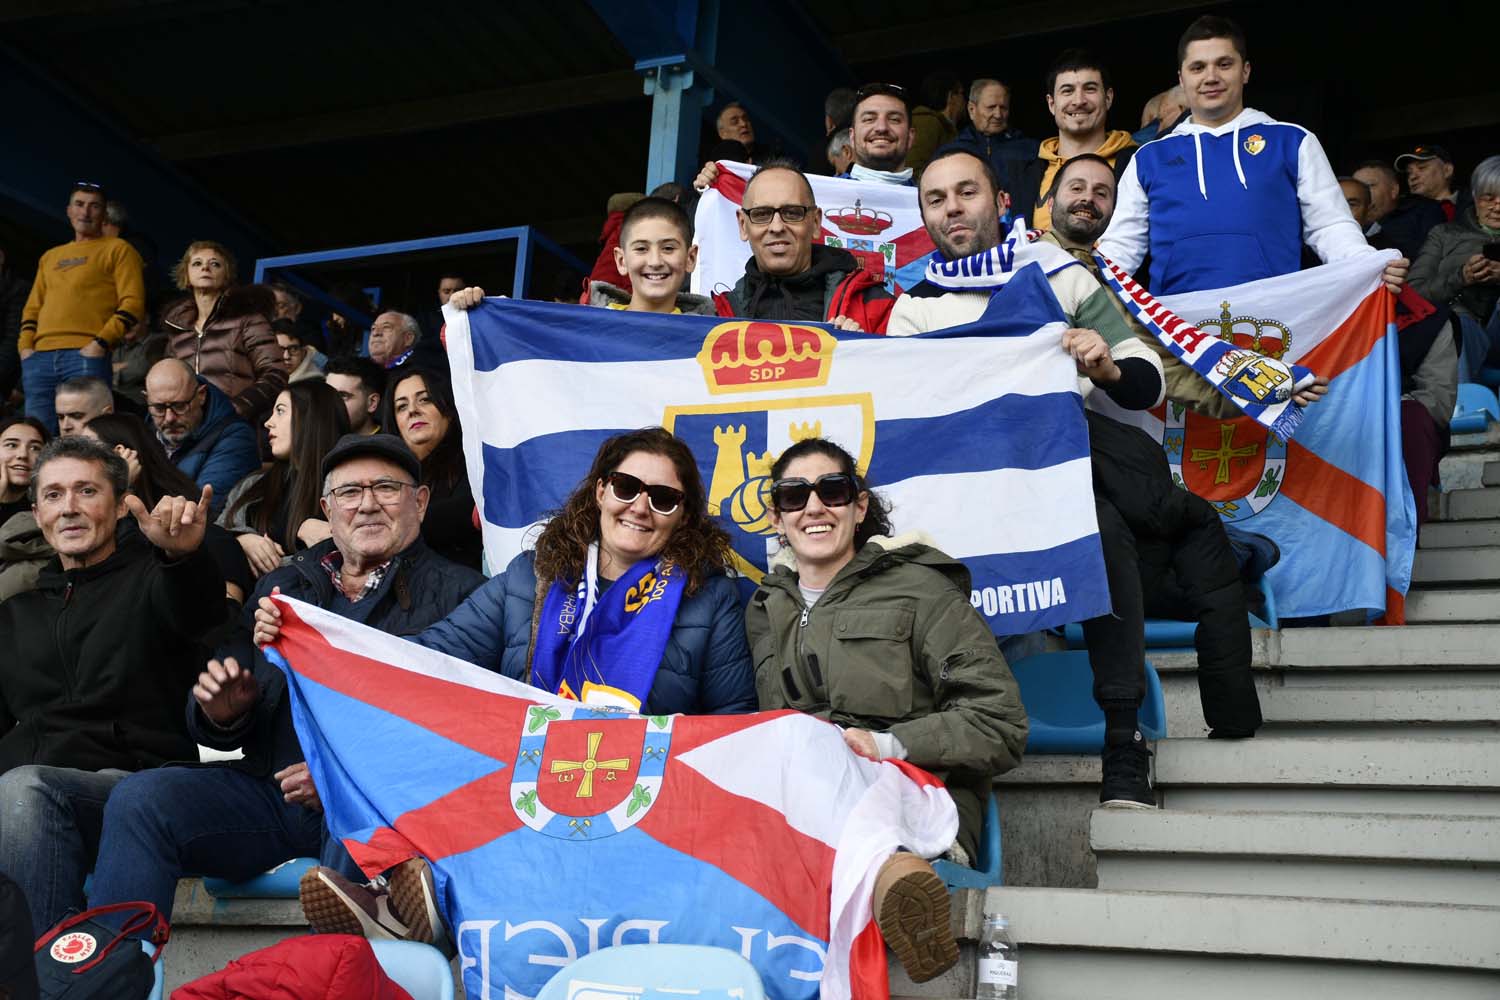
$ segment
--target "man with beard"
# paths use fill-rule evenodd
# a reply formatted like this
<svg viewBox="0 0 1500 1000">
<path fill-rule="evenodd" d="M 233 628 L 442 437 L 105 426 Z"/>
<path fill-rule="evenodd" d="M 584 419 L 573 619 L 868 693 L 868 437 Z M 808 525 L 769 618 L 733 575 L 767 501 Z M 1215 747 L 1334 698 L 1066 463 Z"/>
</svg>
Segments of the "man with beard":
<svg viewBox="0 0 1500 1000">
<path fill-rule="evenodd" d="M 1033 261 L 1041 265 L 1070 328 L 1063 332 L 1060 346 L 1074 358 L 1079 376 L 1079 390 L 1093 410 L 1105 396 L 1113 406 L 1129 410 L 1147 409 L 1162 401 L 1161 362 L 1135 335 L 1110 303 L 1111 293 L 1101 287 L 1058 246 L 1011 236 L 1002 248 L 999 219 L 1001 193 L 988 164 L 968 150 L 951 149 L 934 158 L 922 173 L 919 200 L 927 232 L 938 249 L 925 281 L 897 299 L 887 331 L 891 335 L 912 335 L 978 321 L 1009 276 Z M 1091 413 L 1089 419 L 1098 523 L 1113 611 L 1083 623 L 1095 679 L 1093 693 L 1106 718 L 1101 804 L 1154 809 L 1156 802 L 1149 778 L 1150 754 L 1138 729 L 1138 711 L 1144 695 L 1144 613 L 1134 534 L 1130 525 L 1140 506 L 1177 492 L 1165 470 L 1165 454 L 1140 431 Z M 1142 493 L 1134 463 L 1160 461 L 1165 487 Z M 941 265 L 971 259 L 955 278 Z"/>
<path fill-rule="evenodd" d="M 1102 156 L 1118 172 L 1125 170 L 1137 146 L 1129 133 L 1122 130 L 1108 130 L 1106 120 L 1115 96 L 1108 72 L 1101 61 L 1081 49 L 1069 49 L 1060 54 L 1048 72 L 1046 102 L 1058 128 L 1058 135 L 1043 141 L 1036 157 L 1013 163 L 1009 178 L 999 178 L 1008 184 L 1013 216 L 1025 218 L 1033 229 L 1046 230 L 1052 225 L 1050 195 L 1057 171 L 1065 161 L 1086 152 Z"/>
</svg>

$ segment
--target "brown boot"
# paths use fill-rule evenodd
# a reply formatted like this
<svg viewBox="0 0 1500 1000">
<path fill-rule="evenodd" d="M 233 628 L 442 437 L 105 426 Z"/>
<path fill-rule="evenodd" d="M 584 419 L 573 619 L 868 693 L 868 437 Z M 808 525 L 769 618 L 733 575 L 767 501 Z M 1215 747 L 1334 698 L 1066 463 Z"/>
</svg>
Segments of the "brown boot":
<svg viewBox="0 0 1500 1000">
<path fill-rule="evenodd" d="M 385 876 L 389 890 L 391 910 L 409 928 L 409 939 L 434 945 L 444 950 L 447 946 L 445 929 L 437 906 L 433 878 L 429 864 L 423 858 L 413 858 L 393 868 Z"/>
<path fill-rule="evenodd" d="M 902 852 L 894 855 L 883 864 L 876 880 L 873 896 L 875 918 L 886 944 L 893 950 L 912 981 L 919 984 L 932 979 L 957 964 L 959 956 L 958 947 L 950 926 L 950 905 L 947 887 L 928 862 L 913 854 Z"/>
</svg>

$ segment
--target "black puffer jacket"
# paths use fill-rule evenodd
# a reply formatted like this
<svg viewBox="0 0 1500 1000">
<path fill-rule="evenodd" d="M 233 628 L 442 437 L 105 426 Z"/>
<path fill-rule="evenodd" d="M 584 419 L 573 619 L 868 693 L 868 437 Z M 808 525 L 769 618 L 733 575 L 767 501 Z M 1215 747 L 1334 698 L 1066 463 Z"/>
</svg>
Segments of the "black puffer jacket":
<svg viewBox="0 0 1500 1000">
<path fill-rule="evenodd" d="M 197 756 L 184 728 L 179 707 L 202 666 L 198 639 L 225 617 L 223 577 L 209 553 L 202 548 L 181 560 L 169 561 L 137 533 L 122 533 L 116 552 L 97 566 L 64 571 L 55 559 L 43 571 L 37 588 L 0 604 L 0 636 L 5 636 L 6 662 L 0 680 L 0 773 L 27 763 L 92 770 L 118 768 L 131 771 Z"/>
<path fill-rule="evenodd" d="M 726 296 L 735 316 L 782 322 L 821 322 L 825 320 L 828 300 L 840 282 L 860 267 L 858 260 L 846 250 L 814 244 L 809 269 L 786 277 L 765 274 L 753 257 L 746 263 L 746 273 Z"/>
<path fill-rule="evenodd" d="M 245 757 L 227 765 L 262 778 L 305 759 L 293 727 L 284 674 L 250 645 L 253 615 L 261 597 L 279 587 L 282 595 L 324 608 L 332 608 L 336 595 L 331 575 L 321 566 L 322 558 L 334 549 L 334 541 L 329 539 L 295 555 L 289 563 L 262 577 L 253 597 L 246 602 L 246 632 L 221 654 L 235 656 L 241 665 L 252 662 L 261 695 L 254 708 L 229 728 L 217 727 L 204 716 L 191 696 L 187 700 L 188 727 L 198 742 L 223 751 L 243 747 Z M 451 612 L 485 580 L 481 574 L 437 555 L 420 539 L 395 557 L 375 592 L 352 605 L 344 605 L 344 616 L 396 636 L 413 636 Z"/>
</svg>

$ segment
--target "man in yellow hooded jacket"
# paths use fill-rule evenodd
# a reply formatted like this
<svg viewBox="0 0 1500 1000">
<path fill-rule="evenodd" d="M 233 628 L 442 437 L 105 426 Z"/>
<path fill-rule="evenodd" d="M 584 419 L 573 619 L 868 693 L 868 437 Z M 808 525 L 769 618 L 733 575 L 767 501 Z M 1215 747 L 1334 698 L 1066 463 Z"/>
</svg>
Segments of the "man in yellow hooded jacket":
<svg viewBox="0 0 1500 1000">
<path fill-rule="evenodd" d="M 1106 129 L 1106 118 L 1114 97 L 1107 68 L 1084 49 L 1069 49 L 1060 54 L 1048 72 L 1046 102 L 1059 129 L 1058 135 L 1041 141 L 1038 158 L 1013 163 L 1007 177 L 1002 179 L 1009 194 L 1012 218 L 1025 217 L 1029 228 L 1043 230 L 1051 229 L 1051 190 L 1056 173 L 1067 159 L 1090 152 L 1107 160 L 1119 178 L 1137 146 L 1128 131 Z"/>
</svg>

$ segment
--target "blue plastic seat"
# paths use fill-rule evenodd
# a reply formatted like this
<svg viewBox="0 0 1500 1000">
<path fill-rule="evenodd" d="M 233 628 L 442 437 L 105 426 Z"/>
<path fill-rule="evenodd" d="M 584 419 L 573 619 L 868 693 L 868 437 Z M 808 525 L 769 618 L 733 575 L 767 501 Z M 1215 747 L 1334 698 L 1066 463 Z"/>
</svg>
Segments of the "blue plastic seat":
<svg viewBox="0 0 1500 1000">
<path fill-rule="evenodd" d="M 273 899 L 298 898 L 300 879 L 305 872 L 319 864 L 318 860 L 313 858 L 298 858 L 287 861 L 267 872 L 245 881 L 237 883 L 215 878 L 207 878 L 203 880 L 206 890 L 212 895 L 219 899 L 242 898 Z"/>
<path fill-rule="evenodd" d="M 164 974 L 163 961 L 159 960 L 153 963 L 154 980 L 152 989 L 148 995 L 147 1000 L 163 1000 L 164 990 Z M 157 950 L 149 941 L 141 941 L 141 945 L 147 956 L 154 956 Z"/>
<path fill-rule="evenodd" d="M 405 990 L 413 1000 L 455 1000 L 455 986 L 449 962 L 438 949 L 430 945 L 409 941 L 371 940 L 370 944 L 385 974 Z"/>
<path fill-rule="evenodd" d="M 1494 390 L 1478 383 L 1459 383 L 1458 395 L 1453 418 L 1450 424 L 1450 431 L 1455 434 L 1472 433 L 1483 433 L 1490 421 L 1500 421 L 1500 402 Z"/>
<path fill-rule="evenodd" d="M 978 845 L 979 855 L 972 869 L 941 858 L 932 862 L 933 869 L 943 879 L 950 889 L 968 888 L 981 889 L 1002 884 L 1002 844 L 998 800 L 992 793 L 988 801 Z"/>
<path fill-rule="evenodd" d="M 1145 648 L 1176 652 L 1194 650 L 1195 632 L 1198 622 L 1170 619 L 1147 618 L 1144 623 Z M 1264 598 L 1264 617 L 1252 613 L 1248 615 L 1250 628 L 1279 628 L 1279 621 L 1274 596 L 1265 578 L 1261 577 L 1255 584 Z M 1069 649 L 1081 650 L 1086 648 L 1081 623 L 1070 623 L 1064 627 L 1064 636 Z"/>
<path fill-rule="evenodd" d="M 1104 715 L 1092 696 L 1093 674 L 1085 651 L 1070 651 L 1035 654 L 1011 665 L 1029 718 L 1030 728 L 1026 749 L 1027 753 L 1100 753 L 1104 746 Z M 1145 665 L 1147 691 L 1139 715 L 1139 727 L 1146 740 L 1160 740 L 1166 736 L 1166 712 L 1159 678 L 1149 659 Z"/>
<path fill-rule="evenodd" d="M 536 1000 L 565 1000 L 575 994 L 574 984 L 588 984 L 600 996 L 628 996 L 633 1000 L 679 1000 L 683 995 L 696 995 L 711 1000 L 733 996 L 742 1000 L 764 1000 L 764 989 L 755 968 L 736 952 L 726 949 L 695 945 L 667 944 L 621 945 L 598 950 L 584 956 L 558 972 L 537 995 Z"/>
</svg>

